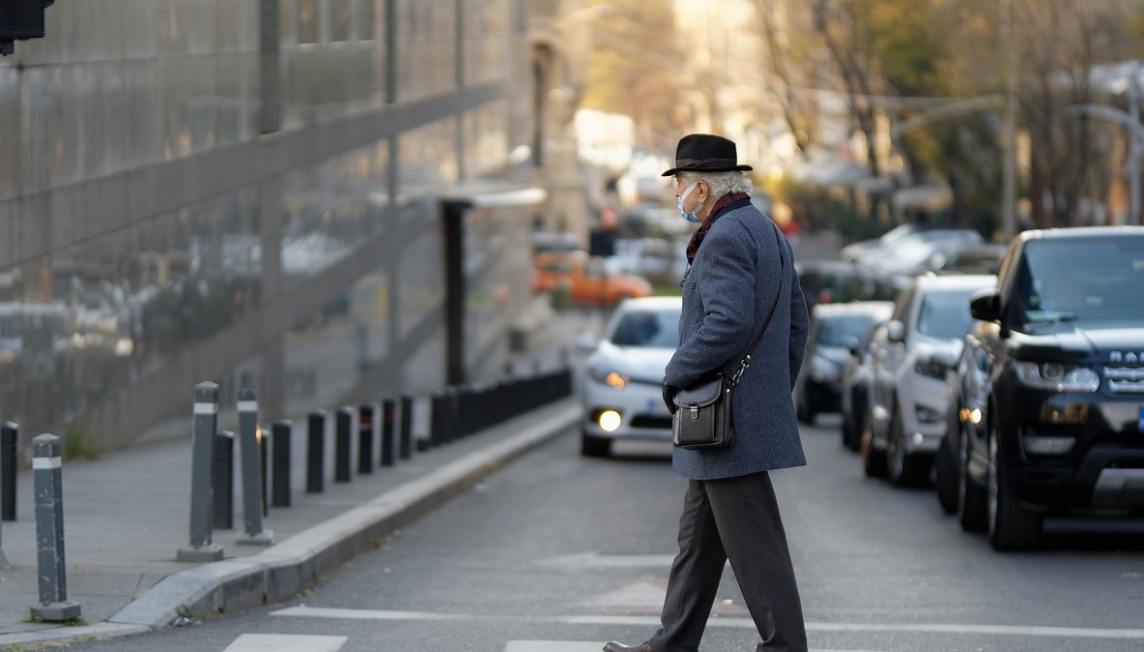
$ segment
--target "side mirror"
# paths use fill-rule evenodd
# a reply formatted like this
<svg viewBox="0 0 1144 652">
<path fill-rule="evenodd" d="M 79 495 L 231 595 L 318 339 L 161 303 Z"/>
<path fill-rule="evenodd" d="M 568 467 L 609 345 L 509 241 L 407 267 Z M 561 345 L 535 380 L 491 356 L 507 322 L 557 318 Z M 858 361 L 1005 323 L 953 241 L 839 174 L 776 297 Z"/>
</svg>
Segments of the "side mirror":
<svg viewBox="0 0 1144 652">
<path fill-rule="evenodd" d="M 886 326 L 887 340 L 891 342 L 900 343 L 904 341 L 905 337 L 905 326 L 900 320 L 891 320 Z"/>
<path fill-rule="evenodd" d="M 856 356 L 858 353 L 860 342 L 859 338 L 851 336 L 847 338 L 847 348 L 852 356 Z"/>
<path fill-rule="evenodd" d="M 970 313 L 974 319 L 982 321 L 999 321 L 1002 315 L 1000 294 L 995 288 L 985 288 L 974 293 L 970 301 Z"/>
<path fill-rule="evenodd" d="M 576 349 L 585 352 L 589 352 L 595 349 L 597 344 L 597 341 L 594 335 L 590 332 L 585 331 L 578 334 L 574 339 L 574 345 Z"/>
</svg>

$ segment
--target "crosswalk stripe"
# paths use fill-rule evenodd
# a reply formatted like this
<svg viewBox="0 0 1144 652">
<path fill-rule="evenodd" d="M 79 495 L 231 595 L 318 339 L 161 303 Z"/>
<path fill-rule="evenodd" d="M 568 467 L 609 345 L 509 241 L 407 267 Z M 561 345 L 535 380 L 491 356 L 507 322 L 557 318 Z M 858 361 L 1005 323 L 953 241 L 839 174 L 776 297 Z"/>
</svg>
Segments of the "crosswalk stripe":
<svg viewBox="0 0 1144 652">
<path fill-rule="evenodd" d="M 1060 638 L 1084 638 L 1134 640 L 1144 640 L 1144 629 L 1087 628 L 1083 627 L 921 623 L 911 624 L 883 624 L 807 622 L 806 629 L 811 632 L 958 634 Z M 319 608 L 301 606 L 270 612 L 276 616 L 294 616 L 370 620 L 462 620 L 466 619 L 505 620 L 505 617 L 483 616 L 470 616 L 458 614 L 437 614 L 422 612 Z M 534 618 L 530 620 L 548 620 L 567 624 L 660 627 L 659 616 L 580 615 L 548 618 Z M 708 627 L 754 629 L 756 624 L 749 618 L 735 617 L 713 617 L 708 620 Z"/>
<path fill-rule="evenodd" d="M 242 634 L 223 651 L 226 652 L 337 652 L 349 640 L 344 636 L 282 635 L 276 634 Z"/>
<path fill-rule="evenodd" d="M 272 616 L 287 616 L 361 620 L 454 620 L 468 618 L 465 616 L 427 613 L 426 612 L 376 610 L 333 608 L 318 608 L 303 605 L 270 612 Z"/>
<path fill-rule="evenodd" d="M 601 641 L 557 641 L 535 640 L 517 640 L 508 642 L 503 652 L 600 652 L 603 646 Z M 813 649 L 809 652 L 875 652 L 870 650 Z"/>
</svg>

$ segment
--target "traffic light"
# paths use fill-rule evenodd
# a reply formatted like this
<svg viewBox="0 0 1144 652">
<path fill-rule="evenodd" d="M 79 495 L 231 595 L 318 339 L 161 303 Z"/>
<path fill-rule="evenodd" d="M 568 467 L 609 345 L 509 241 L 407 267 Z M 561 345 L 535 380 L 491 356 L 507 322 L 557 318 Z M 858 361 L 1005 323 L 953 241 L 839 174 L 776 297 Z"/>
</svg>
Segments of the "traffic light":
<svg viewBox="0 0 1144 652">
<path fill-rule="evenodd" d="M 36 38 L 41 38 L 45 36 L 45 27 L 44 10 L 53 4 L 55 0 L 0 0 L 0 56 L 14 53 L 14 41 Z"/>
</svg>

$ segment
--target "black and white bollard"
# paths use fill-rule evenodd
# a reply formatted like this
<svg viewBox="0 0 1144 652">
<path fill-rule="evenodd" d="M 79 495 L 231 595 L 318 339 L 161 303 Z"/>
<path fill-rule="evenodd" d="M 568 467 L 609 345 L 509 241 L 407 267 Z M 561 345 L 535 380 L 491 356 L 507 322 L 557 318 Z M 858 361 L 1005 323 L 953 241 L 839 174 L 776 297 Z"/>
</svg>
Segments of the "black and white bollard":
<svg viewBox="0 0 1144 652">
<path fill-rule="evenodd" d="M 289 507 L 291 503 L 291 486 L 290 482 L 292 421 L 287 420 L 278 420 L 272 424 L 272 467 L 273 471 L 272 496 L 272 504 L 276 507 Z"/>
<path fill-rule="evenodd" d="M 325 446 L 325 433 L 326 415 L 324 411 L 319 410 L 311 412 L 308 416 L 307 451 L 307 480 L 306 489 L 307 493 L 320 493 L 324 492 Z"/>
<path fill-rule="evenodd" d="M 204 382 L 196 385 L 193 415 L 192 446 L 192 473 L 190 527 L 190 544 L 178 550 L 177 557 L 178 561 L 205 562 L 216 561 L 223 558 L 223 547 L 212 542 L 212 473 L 214 440 L 217 430 L 218 398 L 218 385 L 211 382 Z"/>
<path fill-rule="evenodd" d="M 239 393 L 238 409 L 239 417 L 239 433 L 241 456 L 244 527 L 244 533 L 236 538 L 236 543 L 247 545 L 271 545 L 273 541 L 273 532 L 263 527 L 263 455 L 262 436 L 258 423 L 258 409 L 256 392 L 251 388 L 242 388 Z"/>
<path fill-rule="evenodd" d="M 413 411 L 413 396 L 404 393 L 401 397 L 401 410 L 400 414 L 401 420 L 399 440 L 399 455 L 400 459 L 410 459 L 412 452 L 412 433 Z"/>
<path fill-rule="evenodd" d="M 375 411 L 372 404 L 360 404 L 358 414 L 359 428 L 358 451 L 358 473 L 364 475 L 373 474 L 373 467 L 374 415 Z"/>
<path fill-rule="evenodd" d="M 80 618 L 81 608 L 79 603 L 67 600 L 62 491 L 61 445 L 58 437 L 50 434 L 42 434 L 33 439 L 33 467 L 38 559 L 39 593 L 40 605 L 30 607 L 31 617 L 52 623 Z"/>
<path fill-rule="evenodd" d="M 212 474 L 213 500 L 213 527 L 217 529 L 234 530 L 234 433 L 226 430 L 217 433 L 215 438 Z"/>
<path fill-rule="evenodd" d="M 18 425 L 11 422 L 4 422 L 0 427 L 0 520 L 7 521 L 16 521 L 16 480 L 18 456 Z"/>
<path fill-rule="evenodd" d="M 338 483 L 347 483 L 351 481 L 352 462 L 351 439 L 351 433 L 353 417 L 353 409 L 347 406 L 343 406 L 336 411 L 335 434 L 335 458 L 334 481 Z"/>
</svg>

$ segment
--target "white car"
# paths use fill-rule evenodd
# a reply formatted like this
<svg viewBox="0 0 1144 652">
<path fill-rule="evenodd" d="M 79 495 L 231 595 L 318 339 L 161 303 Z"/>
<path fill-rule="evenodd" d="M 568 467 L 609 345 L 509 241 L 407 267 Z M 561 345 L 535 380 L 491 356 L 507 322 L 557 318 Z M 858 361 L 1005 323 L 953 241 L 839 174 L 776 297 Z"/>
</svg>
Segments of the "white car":
<svg viewBox="0 0 1144 652">
<path fill-rule="evenodd" d="M 598 343 L 582 337 L 577 339 L 578 348 L 593 350 L 586 361 L 582 387 L 583 413 L 580 454 L 591 457 L 602 457 L 610 454 L 613 440 L 634 439 L 670 441 L 672 436 L 672 416 L 663 403 L 662 386 L 665 368 L 678 344 L 678 326 L 682 304 L 681 297 L 643 297 L 624 300 L 615 310 Z"/>
<path fill-rule="evenodd" d="M 873 375 L 861 444 L 866 475 L 887 477 L 894 485 L 917 486 L 928 482 L 934 456 L 947 429 L 948 396 L 946 375 L 960 354 L 964 335 L 973 321 L 968 313 L 969 300 L 976 290 L 995 286 L 997 277 L 990 275 L 939 276 L 926 274 L 916 278 L 899 297 L 890 320 L 875 335 L 870 347 Z"/>
</svg>

